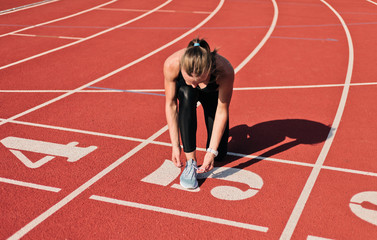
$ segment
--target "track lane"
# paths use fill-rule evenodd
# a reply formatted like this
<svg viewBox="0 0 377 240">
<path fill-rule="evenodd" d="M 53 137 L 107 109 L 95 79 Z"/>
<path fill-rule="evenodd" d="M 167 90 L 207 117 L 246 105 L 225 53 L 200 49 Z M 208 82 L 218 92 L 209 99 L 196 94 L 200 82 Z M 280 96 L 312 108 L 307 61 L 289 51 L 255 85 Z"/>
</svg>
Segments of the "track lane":
<svg viewBox="0 0 377 240">
<path fill-rule="evenodd" d="M 262 173 L 263 172 L 271 170 L 268 168 L 262 170 L 262 166 L 260 166 L 261 168 L 260 172 Z M 291 174 L 293 173 L 289 170 L 286 170 L 287 174 Z M 170 153 L 167 149 L 166 151 L 166 155 L 169 155 Z M 90 229 L 90 226 L 86 226 L 85 229 Z M 75 233 L 73 234 L 80 234 L 79 232 L 75 231 L 74 231 Z M 273 115 L 272 118 L 273 119 L 277 116 L 275 115 Z M 165 226 L 168 231 L 169 227 L 170 226 Z M 327 235 L 318 235 L 324 237 Z M 109 211 L 112 211 L 110 210 L 114 208 L 109 208 Z M 307 237 L 306 236 L 304 233 L 303 237 Z M 50 228 L 50 230 L 51 232 L 53 228 Z M 160 154 L 159 150 L 155 151 L 158 152 Z M 277 209 L 278 212 L 281 209 Z M 135 224 L 136 227 L 139 225 Z M 80 219 L 81 218 L 77 218 L 75 219 Z M 283 196 L 283 198 L 285 197 L 287 196 Z M 287 203 L 288 205 L 291 203 Z M 96 207 L 95 205 L 94 210 Z M 319 205 L 317 204 L 316 204 L 317 206 Z M 75 207 L 73 206 L 72 206 L 73 208 Z M 327 182 L 329 181 L 324 181 Z M 95 217 L 97 216 L 92 216 Z M 76 235 L 79 236 L 81 235 Z M 244 235 L 247 236 L 249 235 Z M 142 159 L 144 159 L 143 157 Z M 290 195 L 289 197 L 291 197 Z M 151 216 L 153 216 L 152 214 Z M 80 217 L 82 217 L 81 215 Z M 79 221 L 81 220 L 77 220 Z M 308 232 L 304 232 L 306 233 Z M 271 183 L 271 180 L 270 181 Z"/>
<path fill-rule="evenodd" d="M 75 1 L 74 4 L 70 1 L 65 0 L 61 0 L 52 4 L 47 4 L 34 8 L 27 9 L 23 11 L 15 12 L 11 14 L 7 14 L 2 16 L 0 15 L 1 22 L 0 27 L 0 35 L 6 34 L 13 31 L 16 31 L 48 21 L 53 21 L 56 19 L 62 18 L 93 7 L 110 1 L 103 0 L 83 1 Z"/>
<path fill-rule="evenodd" d="M 346 24 L 343 19 L 339 14 L 330 4 L 323 0 L 321 0 L 336 16 L 342 24 L 344 30 L 347 37 L 348 49 L 348 62 L 347 66 L 346 77 L 344 81 L 345 85 L 342 92 L 342 96 L 341 96 L 334 120 L 331 126 L 333 131 L 329 133 L 322 149 L 316 161 L 316 165 L 309 176 L 305 185 L 288 221 L 280 238 L 281 239 L 290 239 L 295 230 L 297 224 L 303 211 L 321 170 L 332 144 L 340 123 L 343 114 L 347 99 L 353 70 L 354 60 L 354 49 L 353 45 L 352 38 Z"/>
<path fill-rule="evenodd" d="M 44 0 L 42 1 L 37 2 L 35 1 L 18 1 L 17 4 L 19 5 L 13 5 L 16 3 L 2 3 L 1 9 L 0 11 L 0 15 L 3 15 L 13 13 L 19 11 L 26 10 L 30 8 L 38 7 L 43 5 L 55 2 L 60 0 Z"/>
<path fill-rule="evenodd" d="M 243 69 L 240 73 L 239 78 L 243 80 L 236 83 L 236 87 L 258 87 L 281 86 L 332 84 L 343 83 L 343 74 L 346 70 L 347 63 L 344 59 L 344 54 L 347 50 L 347 44 L 344 40 L 344 33 L 336 18 L 329 16 L 326 7 L 318 3 L 313 3 L 313 1 L 306 1 L 299 3 L 292 3 L 288 1 L 279 1 L 280 16 L 275 30 L 271 38 L 268 43 L 268 48 L 263 49 L 253 60 L 252 65 L 248 68 Z M 338 40 L 336 41 L 325 41 L 329 38 Z"/>
<path fill-rule="evenodd" d="M 357 216 L 351 209 L 351 205 L 355 206 L 352 200 L 355 196 L 364 192 L 376 191 L 376 178 L 371 176 L 354 176 L 322 170 L 297 226 L 297 230 L 293 236 L 294 239 L 301 239 L 308 231 L 317 235 L 334 239 L 374 239 L 377 234 L 376 226 L 364 215 Z M 377 171 L 373 159 L 377 153 L 374 147 L 376 142 L 375 131 L 377 127 L 374 119 L 376 110 L 375 103 L 377 99 L 374 93 L 377 88 L 373 85 L 355 85 L 350 86 L 349 94 L 343 116 L 325 163 L 331 167 L 351 167 L 356 170 Z M 374 14 L 377 9 L 366 1 L 351 1 L 340 3 L 336 1 L 329 1 L 330 4 L 340 12 L 349 29 L 355 49 L 355 60 L 352 78 L 352 83 L 358 83 L 370 80 L 372 75 L 376 75 L 376 70 L 371 63 L 376 61 L 376 57 L 372 54 L 377 49 L 372 42 L 376 39 L 375 28 L 376 17 Z M 370 203 L 367 199 L 360 204 L 356 204 L 361 210 L 370 211 L 376 210 L 375 204 Z M 318 206 L 323 206 L 321 210 L 316 214 Z M 341 226 L 333 223 L 335 222 L 342 222 Z M 323 196 L 332 196 L 324 200 Z M 320 218 L 324 221 L 316 221 Z M 329 224 L 333 227 L 328 229 Z M 362 22 L 366 24 L 356 24 Z"/>
<path fill-rule="evenodd" d="M 61 50 L 78 44 L 86 41 L 91 40 L 99 36 L 103 35 L 112 31 L 120 28 L 136 21 L 150 14 L 167 4 L 171 2 L 171 0 L 168 0 L 158 8 L 150 10 L 149 12 L 140 15 L 136 17 L 123 22 L 117 25 L 101 31 L 74 42 L 64 45 L 54 49 L 51 49 L 47 51 L 19 60 L 15 62 L 10 63 L 6 65 L 1 66 L 0 69 L 1 70 L 35 59 Z"/>
<path fill-rule="evenodd" d="M 375 132 L 371 130 L 377 128 L 375 121 L 376 106 L 374 103 L 377 99 L 374 93 L 376 90 L 376 85 L 362 85 L 358 86 L 351 86 L 348 103 L 339 130 L 339 137 L 334 139 L 334 143 L 328 157 L 327 163 L 336 167 L 351 167 L 360 170 L 377 171 L 377 167 L 372 160 L 377 153 L 374 147 L 376 139 Z M 349 28 L 352 35 L 355 47 L 355 64 L 352 82 L 359 83 L 363 81 L 370 82 L 377 75 L 377 71 L 373 63 L 377 61 L 377 57 L 373 53 L 377 50 L 374 43 L 377 36 L 374 30 L 376 25 L 370 24 L 366 24 L 361 26 L 350 25 Z M 373 22 L 377 21 L 377 16 L 367 13 L 377 12 L 377 7 L 366 1 L 352 3 L 340 5 L 334 1 L 334 5 L 342 12 L 349 13 L 356 8 L 358 14 L 344 14 L 344 18 L 346 22 L 351 24 L 357 22 Z M 341 158 L 336 156 L 342 156 Z"/>
<path fill-rule="evenodd" d="M 66 16 L 58 18 L 40 23 L 22 28 L 17 30 L 1 34 L 0 37 L 2 37 L 14 34 L 27 30 L 38 27 L 53 23 L 76 16 L 92 11 L 96 9 L 107 5 L 117 1 L 118 0 L 113 0 L 108 2 L 107 2 L 82 11 Z"/>
<path fill-rule="evenodd" d="M 10 239 L 18 239 L 26 234 L 35 227 L 42 222 L 51 215 L 77 196 L 83 191 L 87 188 L 94 183 L 104 175 L 105 175 L 114 168 L 116 167 L 128 158 L 148 144 L 152 140 L 164 131 L 166 131 L 166 126 L 153 135 L 145 142 L 142 143 L 108 167 L 94 177 L 83 185 L 70 194 L 62 200 L 48 210 L 32 221 L 20 230 L 10 237 Z M 210 19 L 220 8 L 223 2 L 220 3 L 213 13 L 202 22 L 202 24 Z M 200 27 L 200 24 L 196 26 L 196 27 Z"/>
<path fill-rule="evenodd" d="M 230 2 L 224 2 L 224 11 L 215 16 L 215 19 L 204 26 L 196 32 L 182 40 L 182 44 L 169 47 L 166 51 L 162 51 L 159 55 L 153 56 L 145 60 L 145 64 L 136 65 L 94 85 L 94 87 L 98 87 L 116 89 L 163 89 L 163 81 L 159 80 L 164 78 L 160 68 L 148 66 L 162 66 L 164 60 L 173 52 L 185 47 L 188 41 L 197 36 L 205 37 L 211 44 L 212 48 L 219 48 L 219 54 L 227 57 L 234 66 L 238 66 L 261 41 L 266 35 L 269 28 L 246 29 L 242 29 L 243 26 L 248 26 L 251 24 L 258 24 L 270 26 L 273 20 L 274 10 L 273 4 L 271 2 L 265 3 L 247 3 L 237 4 Z M 178 22 L 187 22 L 184 20 L 190 15 L 182 15 L 174 25 L 169 29 L 164 23 L 156 23 L 156 21 L 151 21 L 151 26 L 165 35 L 172 31 L 182 32 L 186 26 Z M 260 14 L 259 18 L 249 17 Z M 134 76 L 144 76 L 136 80 Z M 176 9 L 183 9 L 179 4 Z M 145 29 L 147 33 L 153 29 Z M 240 30 L 235 28 L 240 26 Z M 124 81 L 124 79 L 129 79 L 129 81 Z M 143 22 L 138 23 L 143 25 Z"/>
</svg>

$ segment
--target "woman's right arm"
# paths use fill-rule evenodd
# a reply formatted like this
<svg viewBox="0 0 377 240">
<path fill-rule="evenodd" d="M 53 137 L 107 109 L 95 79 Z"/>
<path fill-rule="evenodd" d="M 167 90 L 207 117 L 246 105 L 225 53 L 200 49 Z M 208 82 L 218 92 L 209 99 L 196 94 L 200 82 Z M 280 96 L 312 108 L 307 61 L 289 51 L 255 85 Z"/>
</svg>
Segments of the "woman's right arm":
<svg viewBox="0 0 377 240">
<path fill-rule="evenodd" d="M 178 75 L 179 71 L 179 64 L 172 55 L 165 61 L 163 70 L 164 74 L 164 81 L 166 101 L 165 104 L 165 110 L 167 122 L 169 130 L 170 137 L 172 145 L 172 160 L 174 164 L 178 167 L 182 167 L 182 163 L 180 159 L 180 154 L 181 152 L 179 136 L 178 119 L 178 107 L 176 93 L 176 79 Z"/>
</svg>

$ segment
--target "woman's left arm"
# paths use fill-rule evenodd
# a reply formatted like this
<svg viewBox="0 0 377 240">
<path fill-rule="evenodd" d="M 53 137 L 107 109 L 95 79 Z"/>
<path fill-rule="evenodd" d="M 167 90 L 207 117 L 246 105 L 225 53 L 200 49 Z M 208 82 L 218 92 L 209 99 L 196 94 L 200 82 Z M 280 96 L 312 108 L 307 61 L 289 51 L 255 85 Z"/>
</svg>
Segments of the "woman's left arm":
<svg viewBox="0 0 377 240">
<path fill-rule="evenodd" d="M 222 74 L 218 80 L 219 88 L 219 93 L 218 102 L 212 133 L 209 148 L 217 151 L 220 142 L 226 127 L 229 116 L 229 107 L 231 100 L 233 90 L 234 76 L 234 70 L 230 63 L 224 58 L 224 64 Z M 209 171 L 213 168 L 215 155 L 213 153 L 207 152 L 204 159 L 202 167 L 200 172 L 205 172 Z"/>
</svg>

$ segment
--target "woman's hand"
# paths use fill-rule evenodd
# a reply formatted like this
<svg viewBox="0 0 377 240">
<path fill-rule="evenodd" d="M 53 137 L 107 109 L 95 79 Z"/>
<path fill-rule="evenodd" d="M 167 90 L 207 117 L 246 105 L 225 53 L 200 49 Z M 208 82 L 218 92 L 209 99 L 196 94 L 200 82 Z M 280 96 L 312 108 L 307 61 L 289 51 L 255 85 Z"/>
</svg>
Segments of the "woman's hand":
<svg viewBox="0 0 377 240">
<path fill-rule="evenodd" d="M 201 173 L 207 172 L 213 169 L 214 165 L 214 161 L 215 155 L 209 152 L 207 152 L 204 158 L 203 164 L 202 165 L 198 170 L 198 171 L 196 172 Z"/>
<path fill-rule="evenodd" d="M 182 163 L 180 159 L 181 151 L 181 147 L 179 146 L 173 146 L 172 151 L 172 160 L 175 165 L 180 168 L 181 166 L 182 168 Z"/>
</svg>

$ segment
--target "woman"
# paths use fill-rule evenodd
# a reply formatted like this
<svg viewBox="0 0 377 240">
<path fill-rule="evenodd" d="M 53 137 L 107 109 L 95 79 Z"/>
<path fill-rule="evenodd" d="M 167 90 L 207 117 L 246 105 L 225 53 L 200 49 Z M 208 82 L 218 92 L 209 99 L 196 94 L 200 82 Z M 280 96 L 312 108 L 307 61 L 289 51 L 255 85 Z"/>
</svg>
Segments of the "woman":
<svg viewBox="0 0 377 240">
<path fill-rule="evenodd" d="M 211 52 L 209 45 L 205 40 L 196 38 L 189 43 L 187 48 L 181 50 L 168 57 L 164 64 L 164 73 L 166 104 L 166 115 L 172 146 L 172 160 L 177 167 L 182 167 L 183 165 L 180 159 L 181 150 L 179 137 L 180 133 L 185 154 L 187 160 L 185 169 L 181 176 L 181 185 L 187 188 L 197 188 L 196 173 L 211 171 L 215 162 L 224 158 L 227 152 L 227 147 L 229 131 L 229 106 L 232 96 L 234 77 L 234 70 L 229 61 L 222 56 L 218 54 L 216 50 Z M 197 120 L 196 109 L 198 100 L 202 105 L 204 110 L 206 128 L 207 126 L 207 152 L 204 158 L 202 166 L 198 169 L 196 163 L 196 140 Z"/>
</svg>

